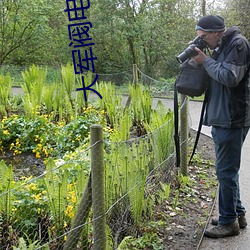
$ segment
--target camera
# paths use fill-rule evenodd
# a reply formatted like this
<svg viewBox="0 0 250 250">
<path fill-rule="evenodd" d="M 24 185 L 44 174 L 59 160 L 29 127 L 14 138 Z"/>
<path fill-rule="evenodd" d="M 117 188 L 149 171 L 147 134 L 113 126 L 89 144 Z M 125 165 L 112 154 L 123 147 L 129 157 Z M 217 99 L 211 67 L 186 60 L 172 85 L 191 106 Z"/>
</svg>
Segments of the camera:
<svg viewBox="0 0 250 250">
<path fill-rule="evenodd" d="M 198 49 L 202 50 L 206 48 L 207 48 L 207 44 L 201 37 L 197 36 L 190 44 L 181 54 L 176 57 L 179 63 L 182 63 L 187 60 L 187 59 L 196 55 L 198 55 L 199 54 L 195 51 L 195 47 L 200 48 Z"/>
</svg>

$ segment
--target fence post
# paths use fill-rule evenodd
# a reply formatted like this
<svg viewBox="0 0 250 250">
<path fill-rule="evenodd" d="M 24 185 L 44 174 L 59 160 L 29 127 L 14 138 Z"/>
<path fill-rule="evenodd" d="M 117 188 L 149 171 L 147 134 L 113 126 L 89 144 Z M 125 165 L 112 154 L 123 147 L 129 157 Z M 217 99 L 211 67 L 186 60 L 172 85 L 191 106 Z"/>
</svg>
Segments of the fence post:
<svg viewBox="0 0 250 250">
<path fill-rule="evenodd" d="M 67 237 L 67 239 L 64 245 L 63 250 L 68 250 L 75 249 L 77 248 L 77 244 L 81 236 L 83 230 L 83 226 L 86 221 L 88 217 L 91 206 L 91 197 L 92 199 L 91 192 L 91 176 L 89 176 L 89 178 L 80 202 L 78 208 L 77 212 L 72 224 L 70 232 Z"/>
<path fill-rule="evenodd" d="M 138 76 L 137 65 L 135 64 L 133 64 L 133 73 L 134 85 L 137 85 L 138 83 Z"/>
<path fill-rule="evenodd" d="M 133 82 L 135 86 L 138 84 L 138 76 L 137 65 L 135 64 L 133 64 Z M 131 102 L 131 95 L 129 94 L 127 101 L 125 105 L 125 107 L 124 111 L 130 106 Z"/>
<path fill-rule="evenodd" d="M 103 135 L 103 131 L 101 125 L 96 124 L 91 126 L 90 130 L 91 144 L 91 157 L 92 193 L 93 217 L 93 229 L 94 239 L 93 250 L 106 250 L 106 223 L 105 208 L 104 177 L 104 158 Z"/>
<path fill-rule="evenodd" d="M 181 157 L 180 162 L 181 175 L 187 176 L 188 172 L 188 97 L 185 95 L 180 94 L 181 100 L 180 119 L 180 146 L 181 144 L 180 153 Z"/>
</svg>

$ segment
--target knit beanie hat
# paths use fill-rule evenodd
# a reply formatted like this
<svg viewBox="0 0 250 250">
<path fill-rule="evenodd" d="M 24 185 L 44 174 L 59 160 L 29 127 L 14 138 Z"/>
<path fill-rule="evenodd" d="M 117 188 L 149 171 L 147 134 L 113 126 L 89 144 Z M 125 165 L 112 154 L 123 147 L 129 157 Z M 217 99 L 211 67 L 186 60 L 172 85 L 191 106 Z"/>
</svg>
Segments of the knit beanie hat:
<svg viewBox="0 0 250 250">
<path fill-rule="evenodd" d="M 201 17 L 197 24 L 195 28 L 195 30 L 202 30 L 208 32 L 217 32 L 224 31 L 225 29 L 224 20 L 221 16 L 215 15 L 217 16 L 212 15 L 209 15 Z"/>
</svg>

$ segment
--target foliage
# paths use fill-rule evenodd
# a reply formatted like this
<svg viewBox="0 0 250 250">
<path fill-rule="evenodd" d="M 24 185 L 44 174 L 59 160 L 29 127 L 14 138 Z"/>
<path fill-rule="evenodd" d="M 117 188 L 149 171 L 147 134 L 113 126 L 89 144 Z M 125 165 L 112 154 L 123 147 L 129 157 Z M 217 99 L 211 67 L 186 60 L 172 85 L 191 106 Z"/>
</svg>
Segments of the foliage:
<svg viewBox="0 0 250 250">
<path fill-rule="evenodd" d="M 63 88 L 65 91 L 65 93 L 68 97 L 71 102 L 72 100 L 72 91 L 74 90 L 75 84 L 75 75 L 73 66 L 70 64 L 65 65 L 67 66 L 62 66 L 61 69 L 62 84 Z"/>
<path fill-rule="evenodd" d="M 10 150 L 12 151 L 14 155 L 26 152 L 33 152 L 37 158 L 52 156 L 59 156 L 68 151 L 72 151 L 82 143 L 88 140 L 90 126 L 94 123 L 102 122 L 102 115 L 97 113 L 93 108 L 89 107 L 84 111 L 83 115 L 73 120 L 67 124 L 64 122 L 55 123 L 49 120 L 51 117 L 46 115 L 38 116 L 34 119 L 23 116 L 14 115 L 7 118 L 3 118 L 0 122 L 1 125 L 0 130 L 0 147 L 1 151 Z"/>
<path fill-rule="evenodd" d="M 1 13 L 0 28 L 0 33 L 2 34 L 0 54 L 0 65 L 7 62 L 19 65 L 37 63 L 52 63 L 61 59 L 65 56 L 59 56 L 60 51 L 60 47 L 65 49 L 68 52 L 66 44 L 67 44 L 67 36 L 63 29 L 67 25 L 62 10 L 65 6 L 65 1 L 47 1 L 41 0 L 33 2 L 27 0 L 13 1 L 1 1 L 0 6 Z M 57 55 L 52 52 L 56 51 Z"/>
<path fill-rule="evenodd" d="M 111 128 L 117 127 L 117 126 L 121 124 L 120 121 L 122 115 L 121 96 L 117 95 L 115 85 L 110 82 L 107 83 L 101 82 L 97 84 L 97 91 L 102 94 L 103 99 L 99 99 L 99 105 L 100 109 L 105 111 L 107 116 L 107 121 L 109 124 Z M 110 97 L 112 97 L 112 102 L 110 101 Z"/>
<path fill-rule="evenodd" d="M 20 85 L 24 91 L 24 96 L 23 100 L 25 113 L 30 117 L 34 118 L 39 110 L 42 100 L 44 87 L 47 73 L 47 68 L 43 69 L 38 67 L 34 65 L 32 65 L 29 69 L 22 72 L 24 83 Z"/>
<path fill-rule="evenodd" d="M 13 196 L 10 192 L 10 191 L 13 187 L 14 181 L 12 166 L 7 167 L 2 159 L 0 162 L 0 194 L 1 192 L 0 201 L 0 211 L 1 215 L 5 217 L 6 222 L 10 223 L 10 219 L 13 203 Z"/>
<path fill-rule="evenodd" d="M 170 155 L 173 150 L 174 144 L 172 136 L 174 127 L 173 112 L 170 111 L 166 113 L 163 104 L 159 101 L 155 110 L 153 112 L 152 110 L 151 119 L 151 123 L 147 123 L 145 124 L 146 130 L 149 132 L 147 133 L 152 132 L 151 136 L 152 142 L 155 158 L 159 163 L 163 161 Z"/>
<path fill-rule="evenodd" d="M 0 145 L 2 153 L 10 149 L 14 155 L 26 152 L 33 152 L 37 158 L 45 157 L 46 171 L 37 180 L 32 177 L 17 181 L 11 193 L 13 195 L 12 210 L 6 208 L 11 216 L 10 224 L 13 228 L 13 238 L 19 228 L 24 228 L 19 236 L 25 240 L 25 245 L 29 244 L 29 239 L 35 244 L 40 244 L 42 239 L 46 242 L 50 239 L 55 239 L 53 243 L 61 247 L 66 239 L 57 237 L 66 233 L 70 226 L 83 190 L 86 185 L 90 170 L 89 154 L 85 150 L 89 144 L 89 133 L 90 125 L 97 123 L 103 124 L 105 136 L 105 142 L 106 181 L 105 185 L 106 197 L 106 206 L 110 211 L 108 218 L 108 222 L 113 239 L 113 243 L 116 247 L 121 240 L 119 230 L 114 237 L 114 227 L 111 226 L 114 221 L 114 216 L 121 216 L 121 220 L 116 222 L 120 227 L 124 227 L 124 223 L 138 229 L 142 222 L 150 213 L 153 206 L 147 207 L 149 200 L 145 200 L 145 189 L 149 172 L 153 165 L 158 163 L 157 150 L 161 152 L 161 157 L 168 157 L 167 153 L 170 153 L 170 147 L 166 147 L 160 140 L 164 136 L 167 141 L 172 130 L 172 114 L 168 112 L 159 104 L 156 111 L 152 111 L 152 96 L 149 90 L 144 88 L 140 85 L 131 88 L 132 105 L 124 109 L 121 103 L 121 97 L 117 95 L 114 85 L 102 83 L 97 86 L 103 93 L 103 99 L 99 101 L 99 107 L 95 108 L 89 105 L 81 110 L 77 106 L 85 103 L 77 104 L 77 100 L 68 93 L 72 91 L 71 80 L 72 72 L 70 66 L 65 72 L 69 72 L 69 77 L 65 74 L 65 82 L 68 87 L 68 91 L 63 87 L 56 89 L 54 84 L 47 93 L 53 98 L 53 102 L 42 98 L 44 92 L 37 90 L 37 99 L 41 100 L 39 107 L 40 113 L 50 109 L 51 113 L 32 116 L 23 114 L 4 117 L 0 123 Z M 31 67 L 29 71 L 25 71 L 24 76 L 27 84 L 22 87 L 32 96 L 33 81 L 40 73 L 39 68 Z M 72 109 L 70 113 L 76 115 L 71 118 L 67 117 L 63 120 L 63 101 L 58 99 L 56 90 L 67 96 Z M 143 137 L 138 138 L 138 130 L 135 134 L 133 121 L 143 128 L 147 128 Z M 138 246 L 147 246 L 147 237 L 137 241 Z M 60 121 L 56 120 L 55 110 L 60 111 L 62 112 Z M 114 103 L 111 103 L 110 92 L 114 97 Z M 157 129 L 163 125 L 165 133 Z M 57 98 L 61 103 L 56 109 L 53 105 L 58 105 Z M 20 241 L 11 245 L 24 244 Z M 140 100 L 140 105 L 136 105 L 136 100 Z M 55 161 L 49 157 L 55 157 L 59 160 Z M 45 79 L 45 74 L 41 74 L 41 78 Z M 37 225 L 44 230 L 37 229 Z M 122 203 L 116 203 L 122 199 Z"/>
<path fill-rule="evenodd" d="M 85 10 L 88 22 L 92 22 L 92 27 L 88 32 L 89 37 L 94 41 L 93 51 L 98 60 L 95 61 L 95 70 L 100 74 L 120 73 L 130 69 L 132 64 L 137 64 L 148 75 L 157 79 L 161 77 L 167 78 L 176 76 L 178 69 L 178 64 L 175 58 L 186 46 L 188 42 L 194 38 L 195 34 L 194 27 L 198 16 L 211 13 L 224 14 L 232 19 L 229 15 L 233 16 L 234 20 L 240 20 L 242 24 L 247 17 L 247 8 L 240 8 L 246 2 L 242 1 L 235 3 L 228 1 L 224 4 L 227 8 L 222 8 L 217 4 L 212 5 L 209 0 L 205 2 L 205 11 L 200 7 L 201 3 L 194 0 L 182 1 L 178 0 L 128 1 L 92 0 L 90 9 Z M 0 55 L 0 64 L 30 65 L 34 63 L 40 64 L 63 65 L 72 62 L 71 51 L 68 29 L 68 20 L 65 12 L 66 4 L 64 0 L 54 1 L 39 0 L 31 2 L 26 0 L 18 1 L 1 1 L 0 6 L 1 12 L 0 31 L 2 35 Z M 123 76 L 115 81 L 119 85 L 128 81 Z M 84 46 L 80 50 L 84 53 Z M 245 25 L 242 29 L 248 29 Z M 237 7 L 232 10 L 231 6 Z"/>
<path fill-rule="evenodd" d="M 145 89 L 143 85 L 138 84 L 134 86 L 130 85 L 129 87 L 131 99 L 131 106 L 133 118 L 133 125 L 136 126 L 137 130 L 137 134 L 140 136 L 144 134 L 145 133 L 144 128 L 144 123 L 150 123 L 151 114 L 152 108 L 152 95 L 149 89 Z"/>
<path fill-rule="evenodd" d="M 140 249 L 146 249 L 163 250 L 163 246 L 162 241 L 156 233 L 145 233 L 144 235 L 138 238 L 134 238 L 131 236 L 125 237 L 118 247 L 117 250 L 125 250 L 129 249 L 133 250 Z"/>
<path fill-rule="evenodd" d="M 0 75 L 0 117 L 3 116 L 7 116 L 7 114 L 10 108 L 8 99 L 10 95 L 12 83 L 12 80 L 9 73 L 5 74 L 7 75 Z"/>
</svg>

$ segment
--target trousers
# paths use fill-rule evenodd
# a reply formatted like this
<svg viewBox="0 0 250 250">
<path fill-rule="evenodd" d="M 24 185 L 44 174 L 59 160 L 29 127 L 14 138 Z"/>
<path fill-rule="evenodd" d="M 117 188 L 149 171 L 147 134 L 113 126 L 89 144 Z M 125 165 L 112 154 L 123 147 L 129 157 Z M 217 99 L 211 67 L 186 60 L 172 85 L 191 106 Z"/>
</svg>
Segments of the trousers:
<svg viewBox="0 0 250 250">
<path fill-rule="evenodd" d="M 246 213 L 245 209 L 242 204 L 240 197 L 239 178 L 239 172 L 241 160 L 241 153 L 243 144 L 249 129 L 249 127 L 238 128 L 234 128 L 230 129 L 212 126 L 212 135 L 215 146 L 216 164 L 216 174 L 218 179 L 219 185 L 219 198 L 218 202 L 219 208 L 219 224 L 230 224 L 234 222 L 238 216 Z"/>
</svg>

